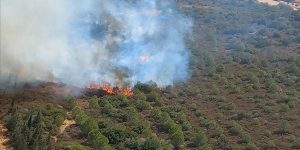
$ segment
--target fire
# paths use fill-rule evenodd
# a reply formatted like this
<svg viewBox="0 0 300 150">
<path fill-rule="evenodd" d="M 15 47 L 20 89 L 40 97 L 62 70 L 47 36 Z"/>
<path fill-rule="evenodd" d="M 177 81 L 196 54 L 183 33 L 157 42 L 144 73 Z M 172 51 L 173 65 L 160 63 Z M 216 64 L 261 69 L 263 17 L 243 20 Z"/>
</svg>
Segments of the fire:
<svg viewBox="0 0 300 150">
<path fill-rule="evenodd" d="M 133 95 L 133 91 L 129 88 L 124 88 L 121 86 L 117 86 L 113 88 L 110 87 L 109 83 L 104 83 L 102 87 L 95 83 L 92 83 L 87 86 L 88 89 L 101 90 L 110 95 L 117 95 L 121 90 L 125 96 L 129 96 L 128 97 Z"/>
<path fill-rule="evenodd" d="M 141 62 L 148 62 L 150 58 L 149 55 L 145 54 L 144 54 L 139 57 L 139 58 Z"/>
<path fill-rule="evenodd" d="M 107 83 L 105 83 L 102 88 L 102 90 L 111 95 L 114 94 L 116 93 L 114 93 L 112 88 L 109 87 L 111 86 Z"/>
<path fill-rule="evenodd" d="M 123 91 L 125 96 L 132 96 L 133 95 L 133 91 L 131 89 L 127 88 L 126 87 Z"/>
</svg>

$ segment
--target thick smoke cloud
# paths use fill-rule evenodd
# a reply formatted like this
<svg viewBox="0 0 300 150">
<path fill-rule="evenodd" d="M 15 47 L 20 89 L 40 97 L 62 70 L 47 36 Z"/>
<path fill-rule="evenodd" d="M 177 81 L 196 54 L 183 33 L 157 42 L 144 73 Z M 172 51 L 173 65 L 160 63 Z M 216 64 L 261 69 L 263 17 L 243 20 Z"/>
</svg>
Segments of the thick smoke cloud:
<svg viewBox="0 0 300 150">
<path fill-rule="evenodd" d="M 177 81 L 184 81 L 188 76 L 187 66 L 189 57 L 184 45 L 184 38 L 189 31 L 191 26 L 191 22 L 177 11 L 175 5 L 168 0 L 162 1 L 155 0 L 151 1 L 147 0 L 136 1 L 114 0 L 53 0 L 49 1 L 33 0 L 28 1 L 22 0 L 2 0 L 1 13 L 1 50 L 2 54 L 1 61 L 1 80 L 7 80 L 8 76 L 12 76 L 19 81 L 30 81 L 34 80 L 51 81 L 57 80 L 67 84 L 78 86 L 83 86 L 93 82 L 101 83 L 108 82 L 115 85 L 120 84 L 132 85 L 137 82 L 147 82 L 151 81 L 162 87 L 172 84 Z"/>
</svg>

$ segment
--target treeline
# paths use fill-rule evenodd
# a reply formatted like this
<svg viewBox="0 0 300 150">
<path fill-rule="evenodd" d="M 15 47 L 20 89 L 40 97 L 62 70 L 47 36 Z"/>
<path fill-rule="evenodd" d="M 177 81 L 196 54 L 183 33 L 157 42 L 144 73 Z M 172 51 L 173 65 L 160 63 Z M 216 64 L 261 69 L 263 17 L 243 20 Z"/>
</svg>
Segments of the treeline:
<svg viewBox="0 0 300 150">
<path fill-rule="evenodd" d="M 13 105 L 10 109 L 9 114 L 9 118 L 6 125 L 10 134 L 11 138 L 11 144 L 15 150 L 50 150 L 54 149 L 54 145 L 53 140 L 51 137 L 52 135 L 56 134 L 58 128 L 63 122 L 65 118 L 65 112 L 62 108 L 52 104 L 48 104 L 46 108 L 42 108 L 36 109 L 33 108 L 24 114 L 23 112 L 19 111 L 19 109 Z"/>
</svg>

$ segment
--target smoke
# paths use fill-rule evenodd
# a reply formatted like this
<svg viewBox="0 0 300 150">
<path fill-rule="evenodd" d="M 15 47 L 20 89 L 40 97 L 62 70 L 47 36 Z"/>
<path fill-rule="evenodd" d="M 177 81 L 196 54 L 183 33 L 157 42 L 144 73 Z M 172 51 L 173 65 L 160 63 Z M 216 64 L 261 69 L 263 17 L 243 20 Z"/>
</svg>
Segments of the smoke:
<svg viewBox="0 0 300 150">
<path fill-rule="evenodd" d="M 84 1 L 80 0 L 53 0 L 49 1 L 33 0 L 28 1 L 22 0 L 2 0 L 1 15 L 1 50 L 2 54 L 1 61 L 1 79 L 7 80 L 8 76 L 14 76 L 17 81 L 32 81 L 36 80 L 47 81 L 52 81 L 57 80 L 67 84 L 78 86 L 83 86 L 95 81 L 100 84 L 108 82 L 114 85 L 121 84 L 133 85 L 137 82 L 154 82 L 160 87 L 171 85 L 175 82 L 180 81 L 184 81 L 188 76 L 188 67 L 189 55 L 184 44 L 184 39 L 191 27 L 191 21 L 180 14 L 175 5 L 172 1 L 146 0 L 135 1 L 123 0 L 88 0 Z"/>
</svg>

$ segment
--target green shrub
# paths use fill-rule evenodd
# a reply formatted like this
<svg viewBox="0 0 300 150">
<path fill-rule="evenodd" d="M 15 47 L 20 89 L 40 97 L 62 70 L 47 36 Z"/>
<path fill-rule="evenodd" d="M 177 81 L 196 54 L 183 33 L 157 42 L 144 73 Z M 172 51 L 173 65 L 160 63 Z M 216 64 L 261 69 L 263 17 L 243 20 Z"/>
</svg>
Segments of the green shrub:
<svg viewBox="0 0 300 150">
<path fill-rule="evenodd" d="M 272 132 L 270 130 L 266 130 L 262 133 L 267 137 L 271 137 L 272 136 Z"/>
<path fill-rule="evenodd" d="M 134 132 L 126 128 L 126 126 L 122 124 L 120 124 L 116 125 L 116 126 L 104 129 L 102 132 L 103 135 L 108 138 L 110 144 L 117 144 L 124 141 L 129 138 L 133 138 L 137 136 L 138 135 Z"/>
<path fill-rule="evenodd" d="M 99 129 L 98 124 L 96 120 L 90 117 L 88 117 L 84 124 L 81 125 L 80 128 L 83 134 L 88 135 L 90 131 L 91 132 L 93 130 L 97 130 Z"/>
<path fill-rule="evenodd" d="M 254 84 L 258 84 L 259 82 L 259 78 L 253 73 L 249 73 L 247 77 L 250 82 L 250 83 Z"/>
<path fill-rule="evenodd" d="M 258 150 L 257 146 L 253 143 L 252 144 L 251 142 L 247 144 L 245 149 L 248 150 Z"/>
<path fill-rule="evenodd" d="M 257 117 L 252 120 L 252 124 L 258 126 L 262 123 L 261 122 L 260 118 Z"/>
<path fill-rule="evenodd" d="M 264 106 L 263 108 L 263 112 L 268 113 L 272 113 L 273 111 L 272 107 L 270 106 Z"/>
<path fill-rule="evenodd" d="M 84 146 L 78 143 L 72 142 L 63 142 L 61 148 L 64 150 L 85 150 L 88 149 Z"/>
<path fill-rule="evenodd" d="M 277 91 L 278 88 L 276 83 L 274 79 L 271 77 L 267 77 L 266 82 L 265 80 L 265 85 L 269 90 L 269 91 L 273 93 Z"/>
<path fill-rule="evenodd" d="M 69 108 L 70 110 L 74 108 L 76 105 L 76 99 L 73 97 L 71 97 L 67 99 L 68 106 L 68 110 Z"/>
<path fill-rule="evenodd" d="M 238 135 L 242 133 L 243 129 L 242 129 L 241 125 L 234 121 L 232 121 L 229 126 L 229 129 L 230 133 L 235 134 L 233 135 Z"/>
<path fill-rule="evenodd" d="M 178 128 L 180 127 L 171 119 L 171 118 L 167 112 L 163 112 L 160 119 L 160 126 L 164 131 L 168 133 L 172 133 L 174 131 Z"/>
<path fill-rule="evenodd" d="M 219 137 L 224 134 L 224 132 L 223 128 L 222 128 L 218 126 L 219 127 L 214 128 L 212 131 L 212 137 Z"/>
<path fill-rule="evenodd" d="M 150 135 L 152 132 L 150 126 L 150 122 L 147 120 L 142 120 L 140 121 L 134 125 L 136 126 L 131 130 L 133 131 L 137 133 L 137 134 Z"/>
<path fill-rule="evenodd" d="M 218 86 L 214 85 L 212 85 L 211 90 L 212 90 L 212 94 L 215 95 L 221 94 L 220 93 L 220 88 L 219 90 Z"/>
<path fill-rule="evenodd" d="M 282 112 L 286 112 L 290 110 L 290 107 L 286 104 L 282 104 L 281 106 L 281 110 Z"/>
<path fill-rule="evenodd" d="M 146 95 L 147 99 L 146 97 L 147 101 L 151 102 L 155 102 L 157 99 L 161 98 L 159 94 L 154 91 L 152 91 L 152 92 Z"/>
<path fill-rule="evenodd" d="M 186 120 L 187 121 L 185 121 L 180 125 L 182 125 L 182 129 L 185 131 L 189 130 L 193 127 L 192 126 L 190 122 Z"/>
<path fill-rule="evenodd" d="M 294 101 L 290 101 L 286 104 L 290 107 L 288 108 L 294 108 L 296 104 L 296 102 Z"/>
<path fill-rule="evenodd" d="M 92 108 L 98 108 L 99 106 L 99 101 L 100 99 L 96 96 L 94 96 L 90 99 L 89 103 L 89 107 Z"/>
<path fill-rule="evenodd" d="M 202 117 L 200 117 L 201 126 L 203 126 L 207 128 L 212 129 L 216 127 L 217 125 L 216 121 L 208 119 L 206 119 Z"/>
<path fill-rule="evenodd" d="M 156 86 L 152 84 L 153 85 L 149 84 L 137 83 L 134 87 L 135 90 L 137 90 L 141 91 L 146 94 L 150 93 L 151 92 L 155 89 Z"/>
<path fill-rule="evenodd" d="M 228 104 L 227 109 L 228 110 L 235 110 L 236 108 L 236 104 L 233 102 L 232 102 Z"/>
<path fill-rule="evenodd" d="M 246 143 L 252 142 L 251 141 L 251 135 L 249 133 L 243 132 L 241 134 L 241 142 Z"/>
<path fill-rule="evenodd" d="M 198 147 L 201 146 L 202 146 L 208 142 L 208 139 L 206 135 L 203 131 L 199 131 L 195 136 L 193 140 L 193 144 Z"/>
<path fill-rule="evenodd" d="M 266 148 L 271 149 L 277 148 L 276 147 L 276 145 L 274 140 L 269 140 L 267 143 L 267 144 Z"/>
<path fill-rule="evenodd" d="M 75 107 L 72 111 L 72 115 L 74 118 L 78 115 L 79 115 L 81 111 L 79 107 Z"/>
<path fill-rule="evenodd" d="M 191 103 L 190 106 L 189 106 L 192 111 L 197 111 L 197 104 L 195 103 Z"/>
<path fill-rule="evenodd" d="M 290 136 L 286 136 L 288 137 L 286 138 L 289 142 L 293 143 L 296 139 L 296 136 L 294 135 L 288 135 Z"/>
<path fill-rule="evenodd" d="M 281 121 L 278 132 L 281 134 L 284 134 L 289 132 L 290 130 L 290 125 L 288 121 L 286 120 L 282 120 L 284 121 Z"/>
<path fill-rule="evenodd" d="M 114 106 L 112 104 L 108 103 L 106 104 L 105 104 L 102 110 L 103 112 L 104 113 L 108 115 L 109 115 L 116 112 L 117 111 L 115 107 L 114 109 Z"/>
<path fill-rule="evenodd" d="M 160 149 L 161 145 L 161 144 L 160 140 L 156 137 L 152 137 L 147 139 L 146 140 L 143 144 L 143 145 L 140 146 L 139 150 L 155 150 Z"/>
<path fill-rule="evenodd" d="M 296 138 L 294 142 L 293 143 L 293 148 L 298 149 L 300 149 L 300 138 Z"/>
<path fill-rule="evenodd" d="M 104 147 L 108 145 L 109 141 L 106 137 L 99 132 L 99 130 L 95 130 L 91 131 L 88 135 L 88 142 L 91 144 L 94 149 L 103 149 Z"/>
<path fill-rule="evenodd" d="M 125 114 L 126 121 L 131 123 L 134 124 L 138 123 L 140 120 L 139 119 L 139 115 L 137 111 L 134 107 L 131 107 L 128 112 L 128 113 Z"/>
<path fill-rule="evenodd" d="M 110 102 L 109 101 L 107 97 L 108 96 L 103 96 L 105 97 L 101 97 L 99 101 L 98 102 L 98 103 L 100 107 L 103 107 Z"/>
<path fill-rule="evenodd" d="M 65 116 L 61 114 L 58 114 L 55 118 L 53 124 L 57 127 L 58 127 L 63 124 L 64 120 L 65 120 Z"/>
<path fill-rule="evenodd" d="M 98 126 L 101 130 L 102 129 L 109 127 L 110 123 L 111 122 L 107 119 L 102 119 L 98 122 Z"/>
<path fill-rule="evenodd" d="M 146 101 L 146 99 L 147 99 L 145 94 L 139 90 L 135 90 L 134 93 L 133 97 L 135 100 Z"/>
<path fill-rule="evenodd" d="M 211 67 L 207 67 L 206 70 L 206 75 L 212 77 L 216 74 L 216 68 L 213 66 L 209 66 Z"/>
<path fill-rule="evenodd" d="M 233 119 L 238 120 L 242 120 L 249 117 L 249 115 L 245 112 L 238 112 L 234 114 Z"/>
<path fill-rule="evenodd" d="M 223 72 L 225 70 L 225 66 L 222 64 L 220 64 L 216 66 L 216 71 L 219 72 Z"/>
<path fill-rule="evenodd" d="M 232 89 L 231 93 L 236 93 L 234 94 L 239 93 L 241 92 L 241 88 L 239 86 L 235 85 L 231 87 Z"/>
<path fill-rule="evenodd" d="M 171 144 L 175 146 L 173 147 L 177 147 L 177 148 L 181 146 L 184 142 L 184 135 L 181 129 L 179 128 L 176 129 L 178 130 L 175 130 L 173 134 L 172 134 L 170 138 L 171 140 Z"/>
<path fill-rule="evenodd" d="M 155 107 L 153 111 L 153 114 L 156 119 L 161 119 L 163 113 L 159 107 Z"/>
<path fill-rule="evenodd" d="M 162 107 L 164 104 L 164 99 L 161 97 L 157 99 L 156 100 L 154 104 L 154 106 L 158 107 Z"/>
<path fill-rule="evenodd" d="M 146 101 L 142 100 L 135 100 L 135 102 L 134 102 L 136 107 L 139 112 L 144 111 L 142 110 L 146 110 L 150 108 L 150 104 Z"/>
<path fill-rule="evenodd" d="M 81 111 L 75 118 L 76 123 L 80 125 L 84 124 L 85 122 L 88 118 L 88 117 L 85 113 Z"/>
<path fill-rule="evenodd" d="M 207 143 L 205 144 L 199 148 L 202 150 L 213 150 L 212 146 L 209 144 Z"/>
</svg>

